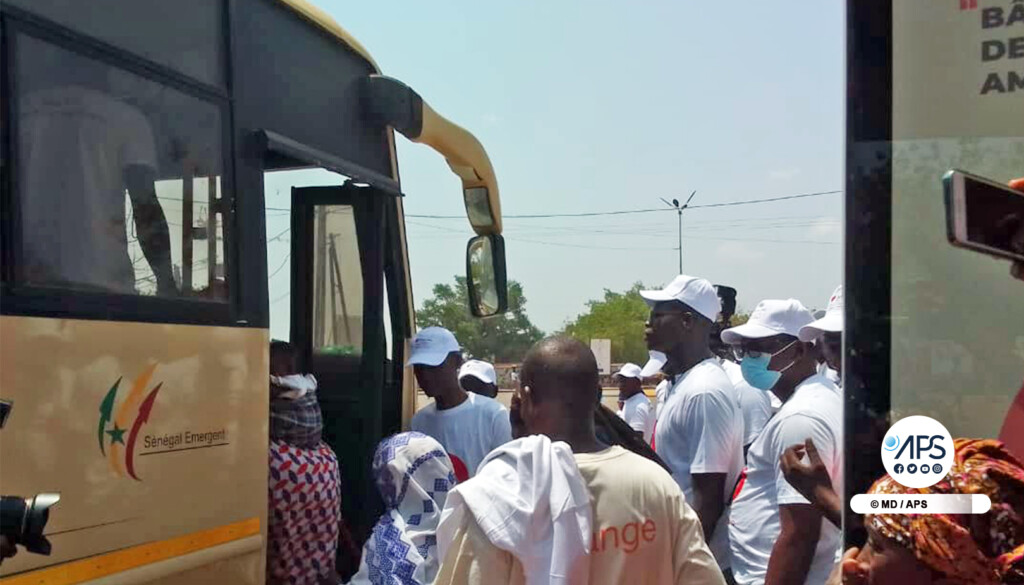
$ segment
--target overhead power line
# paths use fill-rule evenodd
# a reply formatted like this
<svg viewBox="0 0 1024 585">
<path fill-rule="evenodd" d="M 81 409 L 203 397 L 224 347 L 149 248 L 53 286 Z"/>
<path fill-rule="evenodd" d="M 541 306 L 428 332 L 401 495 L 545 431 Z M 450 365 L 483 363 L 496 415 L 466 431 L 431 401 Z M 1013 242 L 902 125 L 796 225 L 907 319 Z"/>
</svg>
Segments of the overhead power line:
<svg viewBox="0 0 1024 585">
<path fill-rule="evenodd" d="M 502 215 L 503 219 L 536 219 L 625 215 L 655 213 L 674 212 L 676 208 L 652 208 L 650 209 L 620 210 L 597 212 L 565 213 L 553 214 L 512 214 Z M 697 205 L 690 205 L 688 209 L 728 207 L 742 205 L 765 203 L 827 195 L 842 193 L 841 190 L 828 191 L 798 194 L 768 198 L 728 202 Z M 464 215 L 405 214 L 406 217 L 432 219 L 465 219 Z"/>
</svg>

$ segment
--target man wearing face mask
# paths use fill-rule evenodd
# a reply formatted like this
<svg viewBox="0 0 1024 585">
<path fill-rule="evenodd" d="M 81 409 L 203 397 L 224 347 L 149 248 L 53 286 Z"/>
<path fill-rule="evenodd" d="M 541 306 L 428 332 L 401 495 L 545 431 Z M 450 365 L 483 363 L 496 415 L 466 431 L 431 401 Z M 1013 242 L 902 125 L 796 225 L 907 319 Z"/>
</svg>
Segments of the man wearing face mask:
<svg viewBox="0 0 1024 585">
<path fill-rule="evenodd" d="M 654 449 L 671 469 L 673 477 L 700 518 L 705 537 L 721 568 L 728 568 L 728 501 L 743 466 L 743 421 L 734 386 L 709 346 L 708 335 L 722 307 L 715 289 L 706 279 L 680 275 L 662 290 L 639 292 L 652 309 L 645 332 L 648 349 L 666 354 L 667 360 L 661 369 L 670 379 L 661 413 L 654 431 Z"/>
<path fill-rule="evenodd" d="M 737 584 L 824 583 L 832 570 L 840 540 L 840 530 L 823 519 L 822 513 L 789 484 L 780 468 L 780 457 L 788 447 L 811 438 L 834 485 L 842 485 L 841 434 L 842 406 L 839 389 L 830 379 L 816 372 L 816 353 L 812 345 L 798 339 L 801 328 L 813 322 L 813 316 L 797 299 L 761 301 L 746 324 L 723 331 L 721 338 L 735 349 L 745 381 L 763 391 L 772 391 L 784 402 L 779 411 L 768 423 L 749 449 L 744 479 L 740 482 L 732 507 L 729 532 L 733 573 Z"/>
</svg>

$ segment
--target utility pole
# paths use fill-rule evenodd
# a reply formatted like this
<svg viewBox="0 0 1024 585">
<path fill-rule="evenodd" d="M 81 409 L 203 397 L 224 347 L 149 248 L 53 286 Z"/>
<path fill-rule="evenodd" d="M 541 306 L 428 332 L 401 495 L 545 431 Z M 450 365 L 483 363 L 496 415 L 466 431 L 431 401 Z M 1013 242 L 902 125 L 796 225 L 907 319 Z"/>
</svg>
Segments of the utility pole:
<svg viewBox="0 0 1024 585">
<path fill-rule="evenodd" d="M 681 234 L 682 226 L 682 213 L 689 205 L 696 193 L 695 189 L 684 204 L 680 206 L 678 199 L 674 199 L 670 202 L 663 198 L 660 199 L 670 207 L 676 209 L 678 221 L 678 248 L 679 274 L 683 274 L 682 261 L 682 238 Z"/>
</svg>

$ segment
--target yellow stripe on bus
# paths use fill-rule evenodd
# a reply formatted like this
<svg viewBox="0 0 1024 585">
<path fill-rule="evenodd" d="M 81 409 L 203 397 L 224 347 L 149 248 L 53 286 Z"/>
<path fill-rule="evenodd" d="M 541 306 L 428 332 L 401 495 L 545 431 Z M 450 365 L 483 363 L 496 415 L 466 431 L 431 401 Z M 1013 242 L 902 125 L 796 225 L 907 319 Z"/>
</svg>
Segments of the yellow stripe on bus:
<svg viewBox="0 0 1024 585">
<path fill-rule="evenodd" d="M 243 521 L 189 534 L 171 539 L 144 544 L 113 552 L 0 579 L 1 585 L 68 585 L 96 579 L 157 562 L 162 561 L 255 535 L 260 533 L 260 518 L 251 518 Z"/>
</svg>

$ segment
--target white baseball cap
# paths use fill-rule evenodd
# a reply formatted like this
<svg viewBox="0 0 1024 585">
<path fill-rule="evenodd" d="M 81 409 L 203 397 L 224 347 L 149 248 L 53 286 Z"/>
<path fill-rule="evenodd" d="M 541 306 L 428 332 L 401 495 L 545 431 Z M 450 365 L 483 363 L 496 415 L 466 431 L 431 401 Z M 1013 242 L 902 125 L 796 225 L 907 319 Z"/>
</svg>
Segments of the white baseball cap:
<svg viewBox="0 0 1024 585">
<path fill-rule="evenodd" d="M 836 288 L 831 297 L 824 316 L 809 324 L 802 327 L 799 332 L 799 337 L 801 341 L 811 341 L 819 337 L 826 332 L 840 332 L 843 330 L 844 316 L 843 286 L 841 285 Z"/>
<path fill-rule="evenodd" d="M 722 331 L 721 338 L 725 343 L 732 345 L 738 344 L 742 339 L 759 339 L 783 334 L 798 337 L 801 328 L 814 321 L 813 315 L 801 302 L 795 299 L 786 300 L 763 300 L 756 307 L 748 320 L 745 324 Z"/>
<path fill-rule="evenodd" d="M 641 379 L 641 367 L 632 363 L 625 363 L 616 375 L 617 377 L 628 378 Z"/>
<path fill-rule="evenodd" d="M 667 361 L 667 356 L 662 352 L 654 350 L 649 350 L 649 360 L 643 367 L 641 371 L 641 377 L 651 377 L 661 371 Z"/>
<path fill-rule="evenodd" d="M 496 384 L 496 375 L 495 370 L 492 364 L 481 360 L 468 360 L 462 366 L 459 372 L 458 379 L 461 380 L 465 377 L 471 376 L 487 384 Z"/>
<path fill-rule="evenodd" d="M 411 353 L 406 366 L 420 365 L 431 366 L 437 366 L 443 363 L 450 353 L 457 353 L 461 351 L 460 347 L 454 335 L 447 329 L 440 327 L 426 327 L 416 334 L 411 343 Z"/>
<path fill-rule="evenodd" d="M 675 300 L 683 303 L 710 320 L 715 321 L 721 311 L 721 302 L 713 285 L 706 279 L 684 275 L 678 275 L 666 287 L 660 290 L 650 290 L 640 291 L 641 297 L 653 308 L 656 303 Z"/>
</svg>

